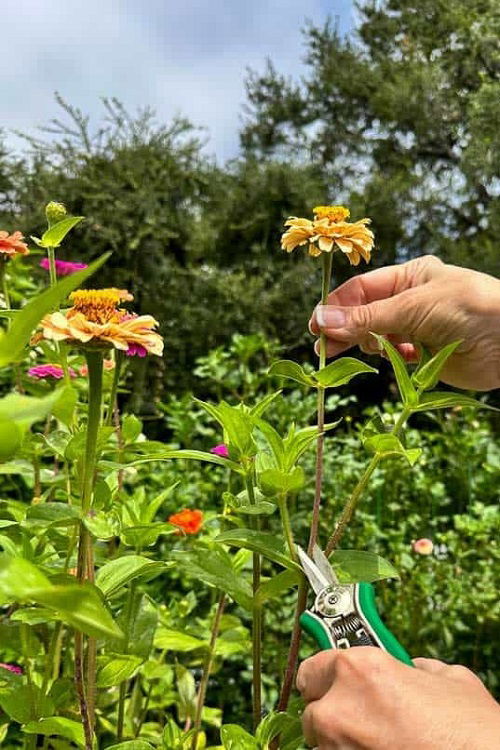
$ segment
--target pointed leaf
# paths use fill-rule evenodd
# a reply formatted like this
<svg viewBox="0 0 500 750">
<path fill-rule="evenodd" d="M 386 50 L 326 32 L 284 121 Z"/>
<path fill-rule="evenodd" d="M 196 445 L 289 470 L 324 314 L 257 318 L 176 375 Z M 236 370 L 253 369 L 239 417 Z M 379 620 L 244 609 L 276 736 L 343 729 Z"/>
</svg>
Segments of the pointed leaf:
<svg viewBox="0 0 500 750">
<path fill-rule="evenodd" d="M 155 634 L 154 643 L 155 648 L 166 650 L 181 652 L 187 652 L 206 647 L 208 643 L 184 632 L 178 631 L 160 626 Z"/>
<path fill-rule="evenodd" d="M 278 432 L 266 421 L 258 417 L 254 417 L 253 420 L 257 428 L 264 436 L 272 452 L 278 467 L 283 467 L 284 451 L 284 444 L 282 439 Z"/>
<path fill-rule="evenodd" d="M 107 746 L 107 750 L 154 750 L 153 746 L 148 742 L 144 740 L 137 739 L 135 740 L 130 740 L 109 746 Z"/>
<path fill-rule="evenodd" d="M 305 485 L 305 474 L 303 469 L 298 466 L 288 472 L 281 471 L 278 469 L 268 469 L 262 472 L 258 476 L 258 485 L 264 495 L 271 496 L 282 494 L 286 494 L 298 492 Z"/>
<path fill-rule="evenodd" d="M 372 333 L 377 340 L 381 348 L 385 350 L 386 354 L 392 365 L 400 393 L 404 404 L 412 407 L 418 404 L 418 395 L 408 372 L 405 361 L 396 349 L 385 337 Z"/>
<path fill-rule="evenodd" d="M 80 216 L 69 216 L 54 224 L 47 230 L 43 233 L 41 240 L 37 244 L 42 247 L 58 247 L 64 238 L 72 228 L 82 221 L 86 217 Z"/>
<path fill-rule="evenodd" d="M 239 604 L 247 610 L 252 610 L 252 590 L 250 585 L 233 566 L 231 556 L 222 548 L 218 546 L 211 549 L 201 547 L 188 552 L 174 550 L 170 556 L 177 561 L 187 574 L 197 580 L 224 591 Z"/>
<path fill-rule="evenodd" d="M 275 392 L 266 396 L 260 401 L 252 407 L 250 408 L 249 412 L 252 416 L 257 417 L 261 417 L 262 415 L 273 402 L 283 393 L 279 390 Z"/>
<path fill-rule="evenodd" d="M 221 740 L 223 744 L 224 750 L 258 750 L 258 746 L 257 742 L 246 730 L 235 724 L 227 724 L 222 727 L 220 732 Z"/>
<path fill-rule="evenodd" d="M 405 458 L 412 467 L 421 455 L 421 449 L 406 449 L 402 444 L 398 437 L 392 434 L 383 433 L 374 435 L 365 439 L 364 444 L 367 449 L 375 453 L 381 454 L 384 458 L 392 455 L 397 456 L 399 455 Z"/>
<path fill-rule="evenodd" d="M 286 591 L 300 582 L 301 575 L 298 570 L 286 570 L 262 583 L 258 588 L 255 599 L 258 606 L 262 606 L 267 601 L 282 595 Z"/>
<path fill-rule="evenodd" d="M 245 548 L 261 554 L 267 558 L 287 568 L 300 570 L 299 566 L 284 553 L 282 543 L 278 540 L 274 534 L 258 531 L 251 529 L 236 529 L 223 532 L 217 537 L 215 541 L 226 545 Z"/>
<path fill-rule="evenodd" d="M 127 555 L 105 563 L 99 570 L 96 577 L 96 585 L 103 593 L 106 597 L 110 597 L 119 591 L 122 586 L 140 577 L 144 577 L 149 580 L 161 574 L 170 564 L 162 561 L 155 561 L 148 558 L 137 555 Z"/>
<path fill-rule="evenodd" d="M 439 376 L 446 362 L 462 342 L 462 340 L 458 340 L 446 346 L 442 349 L 428 361 L 416 370 L 412 377 L 413 382 L 419 387 L 424 390 L 434 387 L 439 380 Z"/>
<path fill-rule="evenodd" d="M 15 317 L 9 331 L 0 337 L 0 367 L 3 367 L 21 358 L 23 350 L 30 338 L 33 331 L 44 316 L 49 313 L 65 300 L 69 293 L 81 285 L 90 276 L 104 264 L 109 257 L 111 253 L 106 253 L 87 268 L 64 278 L 53 287 L 48 289 L 30 301 Z"/>
<path fill-rule="evenodd" d="M 311 387 L 317 387 L 317 385 L 313 378 L 305 372 L 301 366 L 295 362 L 288 360 L 280 360 L 273 363 L 269 370 L 269 375 L 282 377 L 293 380 L 303 385 Z"/>
<path fill-rule="evenodd" d="M 105 657 L 99 660 L 99 668 L 97 674 L 96 683 L 97 687 L 104 688 L 118 685 L 123 681 L 132 678 L 144 660 L 137 656 L 128 654 L 118 654 Z"/>
<path fill-rule="evenodd" d="M 437 391 L 421 395 L 420 402 L 414 411 L 419 412 L 435 409 L 455 407 L 457 406 L 479 408 L 484 408 L 495 411 L 500 410 L 488 404 L 459 393 L 451 392 L 441 392 Z"/>
<path fill-rule="evenodd" d="M 399 574 L 392 564 L 377 554 L 365 551 L 357 550 L 336 550 L 329 558 L 332 567 L 342 583 L 371 582 L 388 578 L 399 578 Z"/>
<path fill-rule="evenodd" d="M 338 387 L 348 383 L 351 379 L 357 375 L 365 373 L 378 373 L 376 369 L 361 361 L 350 357 L 345 357 L 332 362 L 315 373 L 314 378 L 323 388 L 332 387 Z"/>
<path fill-rule="evenodd" d="M 59 736 L 69 740 L 81 748 L 85 748 L 85 740 L 83 728 L 81 723 L 64 717 L 54 716 L 52 717 L 43 718 L 38 721 L 30 721 L 22 727 L 23 731 L 30 734 L 41 734 L 45 736 Z"/>
<path fill-rule="evenodd" d="M 123 465 L 125 467 L 134 466 L 155 461 L 162 461 L 174 459 L 183 459 L 194 460 L 216 464 L 223 467 L 242 474 L 243 470 L 239 464 L 229 459 L 221 457 L 217 455 L 197 450 L 183 450 L 178 450 L 166 451 L 162 453 L 154 453 L 129 462 Z M 116 464 L 119 469 L 122 465 Z"/>
<path fill-rule="evenodd" d="M 319 434 L 317 426 L 304 427 L 296 432 L 293 427 L 283 442 L 285 454 L 284 465 L 284 470 L 290 470 L 310 446 L 317 441 Z M 324 425 L 324 433 L 334 428 L 339 424 L 341 420 Z"/>
</svg>

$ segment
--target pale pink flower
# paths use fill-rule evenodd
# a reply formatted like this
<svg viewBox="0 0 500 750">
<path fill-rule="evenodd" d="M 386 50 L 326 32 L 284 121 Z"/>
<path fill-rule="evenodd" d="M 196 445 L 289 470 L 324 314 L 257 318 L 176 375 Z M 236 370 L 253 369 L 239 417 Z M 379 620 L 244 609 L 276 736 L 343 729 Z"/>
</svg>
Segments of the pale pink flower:
<svg viewBox="0 0 500 750">
<path fill-rule="evenodd" d="M 419 555 L 428 556 L 433 553 L 434 546 L 432 540 L 426 538 L 422 538 L 412 542 L 412 550 Z"/>
<path fill-rule="evenodd" d="M 210 453 L 226 458 L 229 458 L 229 452 L 227 446 L 224 444 L 219 444 L 210 449 Z"/>
<path fill-rule="evenodd" d="M 115 363 L 113 359 L 107 358 L 103 360 L 103 370 L 108 371 L 115 369 Z M 80 375 L 84 377 L 88 376 L 88 367 L 86 363 L 79 368 Z"/>
<path fill-rule="evenodd" d="M 65 261 L 56 259 L 55 264 L 56 276 L 63 276 L 70 275 L 80 270 L 86 269 L 88 266 L 87 264 L 75 262 Z M 50 269 L 49 260 L 45 258 L 41 260 L 39 265 L 46 270 Z"/>
</svg>

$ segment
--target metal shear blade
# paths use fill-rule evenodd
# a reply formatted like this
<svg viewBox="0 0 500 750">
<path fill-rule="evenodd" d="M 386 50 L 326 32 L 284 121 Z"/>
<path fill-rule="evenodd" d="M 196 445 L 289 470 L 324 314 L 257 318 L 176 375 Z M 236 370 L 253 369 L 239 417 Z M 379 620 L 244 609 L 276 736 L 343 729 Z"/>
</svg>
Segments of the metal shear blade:
<svg viewBox="0 0 500 750">
<path fill-rule="evenodd" d="M 316 544 L 313 550 L 313 561 L 301 547 L 297 545 L 297 549 L 301 565 L 315 593 L 318 594 L 324 589 L 329 586 L 338 584 L 338 580 L 331 567 L 330 563 L 325 555 Z"/>
</svg>

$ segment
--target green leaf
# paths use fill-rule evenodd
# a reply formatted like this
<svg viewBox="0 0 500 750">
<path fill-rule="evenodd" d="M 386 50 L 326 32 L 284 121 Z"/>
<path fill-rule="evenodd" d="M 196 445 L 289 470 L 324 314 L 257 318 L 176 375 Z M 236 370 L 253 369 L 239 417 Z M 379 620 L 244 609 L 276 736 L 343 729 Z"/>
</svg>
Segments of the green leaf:
<svg viewBox="0 0 500 750">
<path fill-rule="evenodd" d="M 280 360 L 273 363 L 269 370 L 269 375 L 277 376 L 293 380 L 303 385 L 311 387 L 317 387 L 315 380 L 310 375 L 306 374 L 302 367 L 294 361 L 288 360 Z"/>
<path fill-rule="evenodd" d="M 332 362 L 315 373 L 314 378 L 323 388 L 332 387 L 338 387 L 348 383 L 351 379 L 357 375 L 365 373 L 378 373 L 376 369 L 359 360 L 349 357 L 345 357 Z"/>
<path fill-rule="evenodd" d="M 367 449 L 384 457 L 395 456 L 401 456 L 405 458 L 412 467 L 422 453 L 421 449 L 406 449 L 402 444 L 398 437 L 392 434 L 383 433 L 381 434 L 376 434 L 365 439 L 364 444 Z"/>
<path fill-rule="evenodd" d="M 84 516 L 83 522 L 86 527 L 96 539 L 104 540 L 108 540 L 120 535 L 121 529 L 121 525 L 119 519 L 115 514 L 108 511 L 94 511 L 92 516 Z"/>
<path fill-rule="evenodd" d="M 20 557 L 13 557 L 3 554 L 0 558 L 0 602 L 19 601 L 33 602 L 56 612 L 59 619 L 89 635 L 96 637 L 110 637 L 119 638 L 123 635 L 103 603 L 97 589 L 91 584 L 52 585 L 48 579 L 35 565 Z"/>
<path fill-rule="evenodd" d="M 266 421 L 258 417 L 254 417 L 253 420 L 256 427 L 264 436 L 271 450 L 275 460 L 276 465 L 281 468 L 283 468 L 284 458 L 284 443 L 278 432 Z"/>
<path fill-rule="evenodd" d="M 31 719 L 47 716 L 54 712 L 54 705 L 52 700 L 43 694 L 40 688 L 35 685 L 31 687 L 27 685 L 23 685 L 11 691 L 0 693 L 0 706 L 7 715 L 16 722 L 23 723 L 27 722 Z"/>
<path fill-rule="evenodd" d="M 72 291 L 82 285 L 82 283 L 105 263 L 111 253 L 106 253 L 87 268 L 64 278 L 53 287 L 48 289 L 30 301 L 15 317 L 9 331 L 0 338 L 0 368 L 20 359 L 23 350 L 28 342 L 33 331 L 43 317 L 57 307 L 68 295 Z"/>
<path fill-rule="evenodd" d="M 123 610 L 118 619 L 118 623 L 125 633 L 126 637 L 125 642 L 110 643 L 109 647 L 111 651 L 124 649 L 126 653 L 135 655 L 140 657 L 144 660 L 148 658 L 153 648 L 153 642 L 158 622 L 158 612 L 156 606 L 149 596 L 145 594 L 143 596 L 135 597 L 133 602 L 133 606 L 130 613 L 130 617 L 127 617 L 127 611 Z"/>
<path fill-rule="evenodd" d="M 267 748 L 273 738 L 282 733 L 282 732 L 290 723 L 290 717 L 285 713 L 279 713 L 271 712 L 262 720 L 257 728 L 256 737 L 260 747 Z"/>
<path fill-rule="evenodd" d="M 190 671 L 182 665 L 176 664 L 175 669 L 177 690 L 179 695 L 178 709 L 179 713 L 179 720 L 184 721 L 189 717 L 193 718 L 195 709 L 196 688 L 194 678 Z"/>
<path fill-rule="evenodd" d="M 225 750 L 258 750 L 258 746 L 257 742 L 246 730 L 235 724 L 227 724 L 222 727 L 220 733 L 223 746 Z"/>
<path fill-rule="evenodd" d="M 0 400 L 0 420 L 12 420 L 18 424 L 21 428 L 25 429 L 29 428 L 32 424 L 45 418 L 48 414 L 52 412 L 56 406 L 64 396 L 65 388 L 57 389 L 46 396 L 39 398 L 13 393 Z"/>
<path fill-rule="evenodd" d="M 168 650 L 182 652 L 187 652 L 206 647 L 207 643 L 186 633 L 160 626 L 157 630 L 154 640 L 154 646 L 159 649 L 164 650 Z"/>
<path fill-rule="evenodd" d="M 143 662 L 141 658 L 137 656 L 128 654 L 122 654 L 107 656 L 99 659 L 97 677 L 97 687 L 104 688 L 119 685 L 120 683 L 133 677 Z"/>
<path fill-rule="evenodd" d="M 257 417 L 261 417 L 262 415 L 276 399 L 278 397 L 283 393 L 279 390 L 275 392 L 266 396 L 260 401 L 252 407 L 250 408 L 249 412 L 252 416 Z"/>
<path fill-rule="evenodd" d="M 427 390 L 435 386 L 439 379 L 439 376 L 446 362 L 462 342 L 462 340 L 458 340 L 446 346 L 442 349 L 428 361 L 416 370 L 412 376 L 412 380 L 420 389 Z"/>
<path fill-rule="evenodd" d="M 223 548 L 216 546 L 210 549 L 201 546 L 191 551 L 173 551 L 170 556 L 179 563 L 187 575 L 191 576 L 196 580 L 220 589 L 226 593 L 245 609 L 252 610 L 252 590 L 250 585 L 233 566 L 231 557 Z"/>
<path fill-rule="evenodd" d="M 18 451 L 22 443 L 24 435 L 24 431 L 22 427 L 13 420 L 0 419 L 0 462 L 5 462 L 10 460 Z"/>
<path fill-rule="evenodd" d="M 38 522 L 42 525 L 65 526 L 71 525 L 77 523 L 80 518 L 80 511 L 77 507 L 68 505 L 67 503 L 52 502 L 50 503 L 41 503 L 28 507 L 26 517 L 27 521 L 34 521 Z"/>
<path fill-rule="evenodd" d="M 41 239 L 36 243 L 40 246 L 45 248 L 52 247 L 58 247 L 64 238 L 72 228 L 82 221 L 86 217 L 80 216 L 69 216 L 54 224 L 43 234 Z"/>
<path fill-rule="evenodd" d="M 107 750 L 154 750 L 153 746 L 149 743 L 143 740 L 131 740 L 115 744 L 111 746 L 107 746 Z"/>
<path fill-rule="evenodd" d="M 375 553 L 358 550 L 338 550 L 333 552 L 329 559 L 332 566 L 341 583 L 371 582 L 389 578 L 399 578 L 399 575 L 395 567 L 389 562 Z"/>
<path fill-rule="evenodd" d="M 284 470 L 290 470 L 311 445 L 317 440 L 319 434 L 317 426 L 313 426 L 303 428 L 297 431 L 292 427 L 283 442 L 284 453 L 283 466 Z M 324 425 L 324 433 L 334 428 L 339 424 L 341 420 Z"/>
<path fill-rule="evenodd" d="M 122 436 L 125 443 L 132 443 L 138 438 L 142 431 L 142 421 L 132 414 L 128 414 L 123 417 L 122 424 Z"/>
<path fill-rule="evenodd" d="M 148 558 L 136 555 L 127 555 L 105 563 L 99 570 L 96 577 L 96 585 L 102 592 L 105 596 L 109 598 L 118 592 L 122 586 L 140 577 L 145 577 L 149 580 L 159 575 L 168 567 L 168 563 L 161 561 L 155 561 Z"/>
<path fill-rule="evenodd" d="M 285 570 L 262 583 L 257 590 L 255 599 L 258 606 L 262 606 L 267 601 L 282 595 L 286 591 L 300 582 L 301 574 L 296 570 Z"/>
<path fill-rule="evenodd" d="M 418 404 L 418 394 L 412 382 L 404 360 L 397 350 L 385 337 L 372 333 L 377 340 L 380 346 L 386 353 L 392 365 L 402 400 L 405 405 L 413 407 Z"/>
<path fill-rule="evenodd" d="M 225 531 L 218 536 L 215 541 L 222 544 L 249 549 L 262 555 L 286 568 L 301 570 L 300 567 L 284 553 L 282 543 L 278 540 L 274 534 L 244 528 Z"/>
<path fill-rule="evenodd" d="M 52 717 L 43 718 L 38 721 L 31 721 L 22 727 L 23 731 L 30 734 L 41 734 L 45 736 L 60 736 L 73 742 L 81 748 L 85 748 L 85 741 L 83 728 L 81 723 L 64 717 L 54 716 Z"/>
<path fill-rule="evenodd" d="M 296 467 L 287 473 L 278 469 L 268 469 L 262 472 L 258 476 L 258 486 L 265 495 L 272 496 L 279 494 L 286 494 L 298 492 L 305 485 L 305 477 L 304 470 L 300 467 Z"/>
<path fill-rule="evenodd" d="M 478 408 L 484 408 L 495 411 L 500 411 L 499 409 L 488 404 L 462 394 L 453 392 L 442 392 L 437 391 L 421 395 L 419 405 L 413 410 L 416 412 L 423 412 L 429 410 L 454 407 L 458 406 Z"/>
<path fill-rule="evenodd" d="M 186 450 L 175 450 L 150 454 L 139 459 L 136 459 L 123 465 L 124 467 L 135 466 L 145 463 L 149 463 L 155 461 L 162 461 L 174 459 L 183 459 L 194 460 L 216 464 L 241 474 L 243 471 L 239 464 L 229 459 L 225 458 L 206 452 L 194 450 Z M 120 469 L 120 464 L 115 465 Z"/>
<path fill-rule="evenodd" d="M 60 394 L 59 398 L 52 409 L 52 413 L 54 417 L 65 425 L 70 427 L 72 423 L 74 414 L 78 400 L 78 394 L 75 388 L 71 386 L 66 386 L 57 390 L 56 393 Z"/>
</svg>

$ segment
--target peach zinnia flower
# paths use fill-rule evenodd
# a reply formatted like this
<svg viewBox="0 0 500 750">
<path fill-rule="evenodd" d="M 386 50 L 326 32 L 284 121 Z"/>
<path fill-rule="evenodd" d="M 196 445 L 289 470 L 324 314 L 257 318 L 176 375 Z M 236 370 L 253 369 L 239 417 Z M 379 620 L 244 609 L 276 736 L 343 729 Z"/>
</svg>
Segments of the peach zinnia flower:
<svg viewBox="0 0 500 750">
<path fill-rule="evenodd" d="M 184 509 L 184 510 L 170 516 L 168 522 L 182 530 L 187 534 L 195 534 L 199 532 L 203 523 L 203 513 L 199 510 Z"/>
<path fill-rule="evenodd" d="M 7 231 L 2 230 L 0 233 L 0 254 L 11 257 L 18 255 L 25 255 L 29 254 L 29 250 L 26 244 L 22 241 L 24 237 L 20 231 L 16 231 L 10 236 Z"/>
<path fill-rule="evenodd" d="M 289 216 L 284 226 L 289 227 L 282 236 L 281 243 L 282 248 L 288 252 L 292 252 L 297 246 L 309 244 L 309 255 L 315 256 L 340 250 L 345 254 L 352 265 L 358 265 L 361 258 L 369 263 L 374 242 L 373 232 L 367 226 L 371 219 L 364 218 L 352 223 L 345 220 L 350 216 L 349 210 L 342 206 L 318 206 L 313 209 L 314 220 Z"/>
<path fill-rule="evenodd" d="M 433 552 L 434 546 L 432 540 L 426 538 L 422 538 L 412 542 L 412 548 L 415 553 L 426 556 L 431 555 Z"/>
<path fill-rule="evenodd" d="M 69 295 L 74 306 L 64 312 L 56 312 L 44 317 L 41 322 L 42 338 L 58 341 L 69 341 L 79 346 L 86 345 L 93 348 L 102 348 L 111 346 L 126 352 L 135 345 L 141 346 L 149 353 L 161 355 L 163 351 L 163 341 L 160 335 L 153 330 L 159 323 L 150 315 L 137 316 L 117 307 L 120 302 L 133 300 L 132 296 L 128 291 L 112 288 L 99 290 L 78 290 Z"/>
<path fill-rule="evenodd" d="M 109 371 L 115 369 L 115 363 L 113 359 L 103 359 L 103 367 L 104 371 Z M 84 377 L 88 376 L 88 366 L 85 362 L 79 369 L 80 375 Z"/>
</svg>

